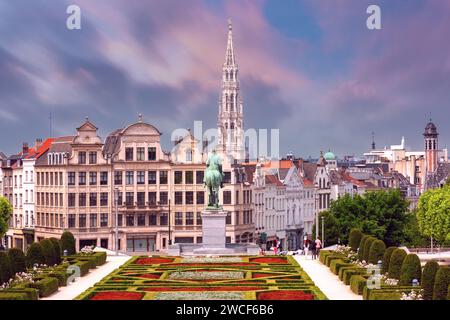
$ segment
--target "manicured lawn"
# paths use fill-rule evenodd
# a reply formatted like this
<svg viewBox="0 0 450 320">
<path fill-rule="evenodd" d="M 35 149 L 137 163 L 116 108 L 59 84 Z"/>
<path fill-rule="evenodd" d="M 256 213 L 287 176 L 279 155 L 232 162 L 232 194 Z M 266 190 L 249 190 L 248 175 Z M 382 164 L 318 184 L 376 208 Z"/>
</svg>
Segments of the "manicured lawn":
<svg viewBox="0 0 450 320">
<path fill-rule="evenodd" d="M 255 300 L 321 300 L 326 298 L 292 257 L 252 257 L 248 256 L 240 257 L 193 258 L 152 256 L 154 257 L 135 257 L 78 297 L 77 300 L 171 300 L 204 299 Z"/>
</svg>

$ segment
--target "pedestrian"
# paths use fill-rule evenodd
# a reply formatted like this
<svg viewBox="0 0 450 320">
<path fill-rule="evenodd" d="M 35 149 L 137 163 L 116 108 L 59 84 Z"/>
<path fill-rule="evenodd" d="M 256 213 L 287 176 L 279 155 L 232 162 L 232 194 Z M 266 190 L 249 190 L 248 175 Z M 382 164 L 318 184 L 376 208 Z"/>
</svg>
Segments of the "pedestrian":
<svg viewBox="0 0 450 320">
<path fill-rule="evenodd" d="M 318 256 L 320 254 L 320 250 L 322 247 L 322 240 L 321 242 L 320 237 L 317 237 L 317 239 L 315 241 L 316 255 Z"/>
<path fill-rule="evenodd" d="M 277 237 L 276 241 L 277 239 L 277 246 L 276 244 L 277 249 L 277 253 L 281 253 L 281 243 L 278 237 Z"/>
<path fill-rule="evenodd" d="M 309 251 L 311 251 L 312 259 L 316 259 L 316 247 L 314 242 L 312 241 L 310 241 L 309 244 Z"/>
<path fill-rule="evenodd" d="M 276 256 L 278 252 L 278 246 L 277 239 L 275 239 L 273 243 L 273 247 L 274 253 Z"/>
<path fill-rule="evenodd" d="M 309 239 L 305 239 L 307 240 L 304 240 L 304 246 L 303 244 L 304 249 L 304 253 L 306 259 L 308 255 L 308 248 L 310 244 L 310 243 Z"/>
</svg>

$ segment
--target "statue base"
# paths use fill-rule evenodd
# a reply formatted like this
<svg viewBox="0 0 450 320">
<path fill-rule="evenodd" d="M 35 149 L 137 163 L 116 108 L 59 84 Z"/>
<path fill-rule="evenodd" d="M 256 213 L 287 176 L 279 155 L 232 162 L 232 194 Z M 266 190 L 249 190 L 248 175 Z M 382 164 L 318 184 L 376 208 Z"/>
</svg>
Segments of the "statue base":
<svg viewBox="0 0 450 320">
<path fill-rule="evenodd" d="M 171 256 L 202 256 L 251 255 L 258 255 L 260 248 L 255 244 L 226 244 L 226 222 L 227 212 L 220 208 L 209 208 L 202 212 L 202 244 L 176 244 L 169 247 L 168 254 Z"/>
</svg>

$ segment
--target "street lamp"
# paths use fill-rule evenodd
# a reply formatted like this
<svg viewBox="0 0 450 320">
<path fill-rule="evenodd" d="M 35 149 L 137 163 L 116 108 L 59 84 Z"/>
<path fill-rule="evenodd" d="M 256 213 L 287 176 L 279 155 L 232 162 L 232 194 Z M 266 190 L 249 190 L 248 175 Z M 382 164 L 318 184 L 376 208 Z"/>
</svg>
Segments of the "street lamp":
<svg viewBox="0 0 450 320">
<path fill-rule="evenodd" d="M 119 250 L 118 243 L 119 245 L 118 232 L 118 208 L 119 192 L 119 188 L 117 187 L 115 187 L 114 192 L 115 190 L 114 196 L 115 194 L 115 199 L 114 197 L 115 203 L 115 242 L 116 256 L 120 255 L 119 254 Z"/>
<path fill-rule="evenodd" d="M 172 245 L 171 234 L 171 201 L 169 197 L 168 202 L 168 238 L 169 236 L 168 242 L 169 246 Z"/>
<path fill-rule="evenodd" d="M 322 222 L 322 247 L 325 247 L 325 242 L 324 227 L 324 218 L 326 217 L 322 216 L 321 218 Z"/>
</svg>

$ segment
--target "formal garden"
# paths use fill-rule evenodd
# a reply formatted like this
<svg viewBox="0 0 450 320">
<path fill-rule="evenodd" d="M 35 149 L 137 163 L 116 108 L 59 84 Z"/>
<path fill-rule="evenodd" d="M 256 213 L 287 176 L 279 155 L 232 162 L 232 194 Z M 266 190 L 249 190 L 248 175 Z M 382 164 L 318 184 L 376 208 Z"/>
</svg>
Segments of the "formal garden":
<svg viewBox="0 0 450 320">
<path fill-rule="evenodd" d="M 5 252 L 0 252 L 0 300 L 37 300 L 40 298 L 47 297 L 57 292 L 59 287 L 65 286 L 79 277 L 85 276 L 90 270 L 102 265 L 106 262 L 106 252 L 94 252 L 89 248 L 85 248 L 80 252 L 76 254 L 75 247 L 75 240 L 73 236 L 70 232 L 64 232 L 60 239 L 53 238 L 49 239 L 44 239 L 39 242 L 32 243 L 26 253 L 19 249 L 13 248 Z"/>
<path fill-rule="evenodd" d="M 79 296 L 77 300 L 219 300 L 325 300 L 325 296 L 291 256 L 284 257 L 272 256 L 251 257 L 247 256 L 211 257 L 171 257 L 157 256 L 147 257 L 139 256 L 133 258 L 94 286 Z"/>
<path fill-rule="evenodd" d="M 359 229 L 352 229 L 349 235 L 348 246 L 338 246 L 336 250 L 321 250 L 319 260 L 330 268 L 331 272 L 339 276 L 339 279 L 355 293 L 363 296 L 364 300 L 450 300 L 450 266 L 441 266 L 435 261 L 429 261 L 422 267 L 419 257 L 415 254 L 409 254 L 404 250 L 395 246 L 386 247 L 385 242 L 369 235 L 365 235 Z"/>
</svg>

